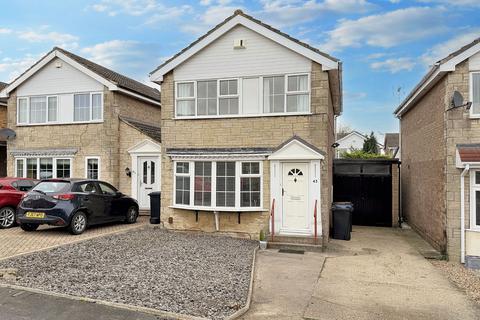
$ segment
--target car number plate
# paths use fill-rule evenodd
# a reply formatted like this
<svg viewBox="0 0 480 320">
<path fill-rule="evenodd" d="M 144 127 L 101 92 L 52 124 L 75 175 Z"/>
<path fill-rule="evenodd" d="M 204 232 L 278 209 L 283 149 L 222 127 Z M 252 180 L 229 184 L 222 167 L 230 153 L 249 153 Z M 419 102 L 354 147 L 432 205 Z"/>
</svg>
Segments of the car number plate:
<svg viewBox="0 0 480 320">
<path fill-rule="evenodd" d="M 45 218 L 45 213 L 43 212 L 27 212 L 26 215 L 26 217 L 31 218 Z"/>
</svg>

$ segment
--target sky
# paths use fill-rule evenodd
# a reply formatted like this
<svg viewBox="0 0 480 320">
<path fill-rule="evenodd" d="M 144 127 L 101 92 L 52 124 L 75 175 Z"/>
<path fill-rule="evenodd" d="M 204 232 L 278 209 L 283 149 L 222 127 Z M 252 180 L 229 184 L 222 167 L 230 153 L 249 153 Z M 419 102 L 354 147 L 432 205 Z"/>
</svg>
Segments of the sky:
<svg viewBox="0 0 480 320">
<path fill-rule="evenodd" d="M 480 36 L 480 0 L 419 0 L 415 1 L 393 0 L 311 0 L 307 1 L 285 0 L 236 1 L 232 0 L 173 1 L 153 0 L 70 0 L 14 1 L 0 0 L 0 81 L 10 82 L 56 45 L 147 84 L 148 74 L 160 64 L 239 9 L 341 60 L 343 64 L 344 111 L 339 120 L 340 125 L 366 133 L 372 131 L 380 138 L 386 132 L 398 132 L 398 122 L 393 115 L 394 109 L 418 82 L 433 63 Z"/>
</svg>

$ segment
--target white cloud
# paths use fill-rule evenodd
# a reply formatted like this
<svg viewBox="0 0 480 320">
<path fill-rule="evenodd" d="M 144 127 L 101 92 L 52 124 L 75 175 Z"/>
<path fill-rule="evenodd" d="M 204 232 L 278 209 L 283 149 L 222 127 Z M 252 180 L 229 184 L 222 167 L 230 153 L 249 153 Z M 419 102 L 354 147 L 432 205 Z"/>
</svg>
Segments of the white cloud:
<svg viewBox="0 0 480 320">
<path fill-rule="evenodd" d="M 71 34 L 52 31 L 48 31 L 49 26 L 40 26 L 38 29 L 34 30 L 33 29 L 15 32 L 20 39 L 30 42 L 48 42 L 67 48 L 72 49 L 78 47 L 78 42 L 76 42 L 80 39 L 76 36 Z"/>
<path fill-rule="evenodd" d="M 344 91 L 343 94 L 345 100 L 356 100 L 363 99 L 367 97 L 367 93 L 365 92 L 356 92 Z"/>
<path fill-rule="evenodd" d="M 225 5 L 220 4 L 208 7 L 206 11 L 202 14 L 196 16 L 194 22 L 188 24 L 184 24 L 181 28 L 184 32 L 196 34 L 202 34 L 212 27 L 216 25 L 222 21 L 229 16 L 231 16 L 238 7 L 236 7 Z"/>
<path fill-rule="evenodd" d="M 0 34 L 9 34 L 13 31 L 10 29 L 4 28 L 0 28 Z"/>
<path fill-rule="evenodd" d="M 461 30 L 457 31 L 458 35 L 444 42 L 438 44 L 434 46 L 428 50 L 422 55 L 421 60 L 425 65 L 429 66 L 453 52 L 468 44 L 474 40 L 480 37 L 480 28 L 476 28 L 467 32 Z"/>
<path fill-rule="evenodd" d="M 20 75 L 37 61 L 40 57 L 44 55 L 44 53 L 37 55 L 28 54 L 23 57 L 19 58 L 18 57 L 14 58 L 9 58 L 7 57 L 0 60 L 0 72 L 1 80 L 6 82 L 10 82 Z"/>
<path fill-rule="evenodd" d="M 392 58 L 381 61 L 371 62 L 370 67 L 375 70 L 387 71 L 393 74 L 402 71 L 410 71 L 417 65 L 414 59 L 406 57 L 400 58 Z"/>
<path fill-rule="evenodd" d="M 192 7 L 190 5 L 168 6 L 157 0 L 100 0 L 99 2 L 88 7 L 97 12 L 103 12 L 111 16 L 116 16 L 119 14 L 124 14 L 132 16 L 146 16 L 146 24 L 152 24 L 160 22 L 169 21 L 169 19 L 175 18 L 191 11 Z"/>
<path fill-rule="evenodd" d="M 474 7 L 480 7 L 480 1 L 476 0 L 419 0 L 419 2 L 428 3 L 437 3 L 442 4 L 455 6 Z"/>
<path fill-rule="evenodd" d="M 356 20 L 340 20 L 336 28 L 328 32 L 328 39 L 320 46 L 328 52 L 341 50 L 348 47 L 360 47 L 366 44 L 371 46 L 375 46 L 387 48 L 426 38 L 444 32 L 449 29 L 445 25 L 445 20 L 443 16 L 445 9 L 440 7 L 436 8 L 424 7 L 411 7 L 409 8 L 396 10 L 382 14 L 365 16 Z"/>
<path fill-rule="evenodd" d="M 307 1 L 291 0 L 261 0 L 263 7 L 259 17 L 273 24 L 277 27 L 281 27 L 299 24 L 314 20 L 320 16 L 329 12 L 346 13 L 362 13 L 367 11 L 375 6 L 366 0 L 346 0 L 342 1 L 334 0 L 327 0 L 321 1 L 311 0 Z"/>
</svg>

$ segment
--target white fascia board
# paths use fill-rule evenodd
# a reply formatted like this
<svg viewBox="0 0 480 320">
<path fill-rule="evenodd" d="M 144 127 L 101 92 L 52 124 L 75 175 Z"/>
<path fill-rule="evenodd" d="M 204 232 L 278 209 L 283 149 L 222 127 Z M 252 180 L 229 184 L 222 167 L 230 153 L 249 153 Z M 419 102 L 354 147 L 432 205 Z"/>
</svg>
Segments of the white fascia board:
<svg viewBox="0 0 480 320">
<path fill-rule="evenodd" d="M 84 73 L 106 86 L 111 90 L 117 90 L 118 86 L 86 68 L 80 64 L 57 50 L 55 50 L 46 56 L 36 64 L 36 65 L 26 72 L 3 90 L 1 92 L 1 97 L 8 97 L 11 92 L 41 69 L 56 57 L 57 57 Z"/>
<path fill-rule="evenodd" d="M 161 103 L 158 101 L 151 99 L 148 98 L 133 92 L 122 88 L 118 88 L 116 89 L 112 89 L 114 92 L 115 90 L 126 94 L 131 96 L 145 101 L 156 105 L 161 106 Z"/>
<path fill-rule="evenodd" d="M 415 94 L 407 101 L 403 104 L 402 108 L 396 112 L 395 113 L 396 118 L 400 118 L 404 112 L 405 111 L 406 111 L 411 104 L 417 100 L 417 98 L 421 97 L 424 90 L 435 84 L 445 72 L 440 69 L 442 68 L 438 68 L 425 82 L 420 88 L 416 90 Z"/>
<path fill-rule="evenodd" d="M 330 59 L 307 48 L 259 24 L 240 15 L 233 18 L 190 48 L 168 63 L 150 75 L 150 80 L 154 82 L 159 82 L 163 81 L 163 76 L 204 48 L 237 25 L 242 25 L 302 55 L 322 65 L 322 70 L 338 69 L 338 62 Z"/>
<path fill-rule="evenodd" d="M 460 54 L 452 58 L 446 62 L 441 65 L 440 68 L 443 71 L 455 71 L 455 69 L 456 65 L 469 58 L 475 54 L 480 51 L 480 43 L 478 43 Z"/>
</svg>

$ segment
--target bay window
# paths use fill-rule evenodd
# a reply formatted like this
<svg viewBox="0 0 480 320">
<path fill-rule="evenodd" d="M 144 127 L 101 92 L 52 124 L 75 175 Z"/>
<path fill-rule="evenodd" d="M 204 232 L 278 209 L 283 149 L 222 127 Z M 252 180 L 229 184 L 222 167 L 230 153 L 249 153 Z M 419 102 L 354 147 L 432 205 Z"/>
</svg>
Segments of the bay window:
<svg viewBox="0 0 480 320">
<path fill-rule="evenodd" d="M 298 74 L 263 76 L 259 76 L 240 78 L 176 82 L 176 93 L 175 97 L 176 107 L 175 115 L 179 118 L 186 117 L 224 117 L 247 116 L 276 115 L 294 113 L 304 114 L 310 112 L 310 74 Z"/>
<path fill-rule="evenodd" d="M 239 210 L 260 209 L 262 206 L 262 163 L 258 161 L 247 162 L 241 161 L 175 161 L 174 166 L 174 205 L 193 209 L 220 210 L 218 211 L 227 210 L 232 211 Z"/>
<path fill-rule="evenodd" d="M 71 178 L 71 159 L 69 158 L 36 157 L 31 157 L 29 158 L 15 158 L 15 171 L 16 177 L 23 178 L 39 179 L 60 178 Z"/>
<path fill-rule="evenodd" d="M 189 168 L 190 162 L 177 162 L 175 168 L 175 203 L 181 205 L 190 205 L 190 179 Z"/>
<path fill-rule="evenodd" d="M 471 111 L 471 115 L 478 117 L 480 117 L 480 72 L 472 72 L 470 75 L 470 96 L 472 104 Z"/>
<path fill-rule="evenodd" d="M 476 230 L 480 230 L 480 170 L 476 171 L 471 171 L 470 174 L 471 177 L 470 184 L 470 229 Z"/>
</svg>

